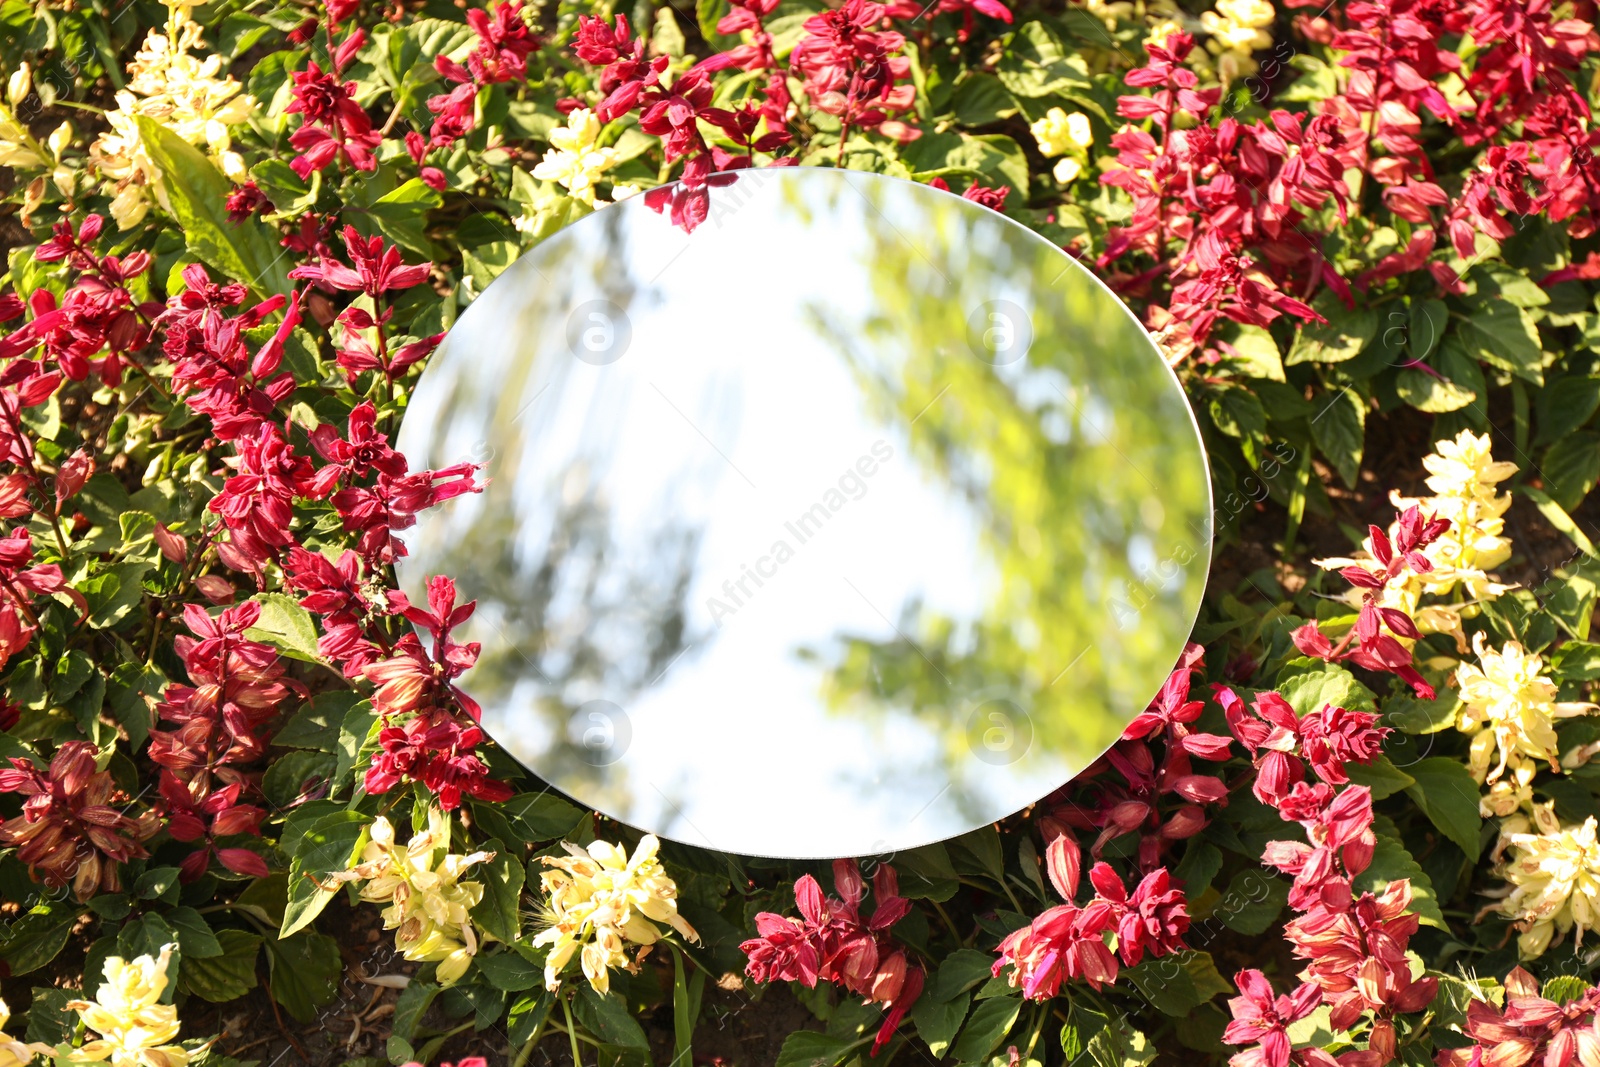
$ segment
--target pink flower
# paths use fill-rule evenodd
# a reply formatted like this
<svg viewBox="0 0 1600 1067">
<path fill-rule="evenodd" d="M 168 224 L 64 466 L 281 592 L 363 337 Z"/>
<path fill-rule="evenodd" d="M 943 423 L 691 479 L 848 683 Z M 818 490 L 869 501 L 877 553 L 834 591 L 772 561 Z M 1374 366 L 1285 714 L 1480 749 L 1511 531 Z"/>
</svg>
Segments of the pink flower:
<svg viewBox="0 0 1600 1067">
<path fill-rule="evenodd" d="M 290 271 L 290 278 L 307 279 L 338 290 L 362 292 L 375 299 L 386 293 L 408 289 L 427 280 L 432 264 L 404 265 L 398 247 L 387 245 L 382 237 L 362 238 L 353 226 L 346 226 L 343 235 L 345 247 L 352 264 L 349 268 L 324 256 L 319 266 L 302 266 Z"/>
<path fill-rule="evenodd" d="M 1288 1067 L 1291 1047 L 1286 1026 L 1308 1016 L 1320 1003 L 1320 989 L 1313 983 L 1302 983 L 1293 994 L 1276 995 L 1266 977 L 1259 970 L 1247 969 L 1236 973 L 1235 980 L 1241 995 L 1227 1001 L 1233 1017 L 1221 1039 L 1228 1044 L 1254 1046 L 1234 1055 L 1230 1060 L 1231 1067 Z"/>
</svg>

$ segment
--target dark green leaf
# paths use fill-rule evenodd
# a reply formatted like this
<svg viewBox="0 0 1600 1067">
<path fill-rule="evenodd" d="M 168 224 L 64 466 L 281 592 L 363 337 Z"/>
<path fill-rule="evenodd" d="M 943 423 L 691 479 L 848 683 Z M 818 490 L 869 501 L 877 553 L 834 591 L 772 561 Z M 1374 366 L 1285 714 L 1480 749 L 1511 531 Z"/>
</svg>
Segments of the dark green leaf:
<svg viewBox="0 0 1600 1067">
<path fill-rule="evenodd" d="M 244 931 L 229 929 L 217 932 L 216 937 L 222 950 L 219 956 L 203 959 L 185 958 L 179 983 L 185 991 L 215 1003 L 226 1003 L 244 995 L 256 986 L 257 953 L 263 938 Z"/>
<path fill-rule="evenodd" d="M 525 876 L 525 868 L 522 862 L 497 840 L 486 843 L 485 849 L 495 853 L 494 858 L 479 866 L 473 877 L 484 885 L 484 894 L 478 905 L 471 910 L 472 919 L 486 931 L 507 944 L 515 943 L 520 937 L 520 902 Z"/>
<path fill-rule="evenodd" d="M 1457 759 L 1442 756 L 1423 759 L 1405 768 L 1416 782 L 1406 791 L 1441 832 L 1463 850 L 1471 858 L 1476 858 L 1479 852 L 1482 821 L 1479 814 L 1479 794 L 1477 784 L 1464 764 Z"/>
<path fill-rule="evenodd" d="M 1577 508 L 1600 478 L 1600 435 L 1582 430 L 1556 441 L 1545 453 L 1539 465 L 1550 497 L 1569 513 Z"/>
<path fill-rule="evenodd" d="M 973 1011 L 951 1048 L 950 1057 L 960 1063 L 983 1062 L 1010 1031 L 1021 1009 L 1021 999 L 1014 997 L 1000 997 L 981 1001 Z"/>
<path fill-rule="evenodd" d="M 298 1020 L 309 1023 L 315 1016 L 317 1009 L 336 999 L 339 978 L 343 969 L 337 941 L 331 937 L 311 931 L 302 931 L 290 937 L 266 941 L 270 970 L 270 984 L 273 995 L 281 1007 Z"/>
</svg>

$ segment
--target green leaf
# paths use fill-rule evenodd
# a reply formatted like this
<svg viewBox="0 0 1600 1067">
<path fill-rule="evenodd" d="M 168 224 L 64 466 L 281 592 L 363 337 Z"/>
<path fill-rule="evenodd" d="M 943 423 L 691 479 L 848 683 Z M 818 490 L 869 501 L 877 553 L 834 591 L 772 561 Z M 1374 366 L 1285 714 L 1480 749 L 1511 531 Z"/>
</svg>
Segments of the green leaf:
<svg viewBox="0 0 1600 1067">
<path fill-rule="evenodd" d="M 1450 335 L 1439 348 L 1432 362 L 1434 373 L 1420 368 L 1402 369 L 1396 379 L 1396 391 L 1408 404 L 1424 412 L 1441 413 L 1459 410 L 1487 395 L 1487 387 L 1483 374 L 1477 362 L 1467 353 L 1458 335 Z"/>
<path fill-rule="evenodd" d="M 78 584 L 77 588 L 84 596 L 90 610 L 89 623 L 92 628 L 102 629 L 114 627 L 128 616 L 142 602 L 144 595 L 142 580 L 145 573 L 152 568 L 149 562 L 131 562 L 111 566 L 101 570 L 92 577 Z"/>
<path fill-rule="evenodd" d="M 1416 782 L 1406 791 L 1440 831 L 1463 850 L 1471 860 L 1479 855 L 1482 822 L 1479 812 L 1479 796 L 1477 784 L 1464 764 L 1456 759 L 1441 756 L 1425 758 L 1407 767 L 1407 771 Z"/>
<path fill-rule="evenodd" d="M 1035 21 L 1024 24 L 1017 29 L 1004 52 L 996 71 L 1000 81 L 1006 89 L 1019 96 L 1035 98 L 1067 94 L 1092 87 L 1087 64 L 1081 55 L 1065 48 L 1057 35 L 1041 22 Z"/>
<path fill-rule="evenodd" d="M 309 1022 L 315 1018 L 317 1009 L 333 1001 L 337 997 L 338 981 L 343 969 L 337 941 L 332 937 L 311 931 L 301 931 L 293 936 L 265 942 L 269 958 L 271 992 L 280 1006 L 300 1022 Z"/>
<path fill-rule="evenodd" d="M 350 708 L 360 701 L 359 695 L 350 690 L 329 690 L 315 696 L 298 710 L 271 739 L 276 746 L 307 749 L 328 753 L 339 753 L 340 727 Z"/>
<path fill-rule="evenodd" d="M 1459 321 L 1456 330 L 1464 345 L 1467 354 L 1480 361 L 1510 372 L 1537 385 L 1543 385 L 1542 364 L 1543 356 L 1536 326 L 1532 316 L 1528 311 L 1504 302 L 1483 302 L 1479 301 L 1466 319 Z"/>
<path fill-rule="evenodd" d="M 369 700 L 363 700 L 351 706 L 340 723 L 338 747 L 338 758 L 333 780 L 336 788 L 342 788 L 347 775 L 361 760 L 362 753 L 378 727 L 378 717 Z M 376 740 L 372 747 L 376 750 Z"/>
<path fill-rule="evenodd" d="M 302 750 L 287 753 L 276 758 L 268 768 L 262 779 L 262 790 L 267 799 L 279 809 L 290 808 L 300 795 L 303 785 L 311 780 L 325 781 L 330 779 L 336 767 L 336 756 L 323 752 Z"/>
<path fill-rule="evenodd" d="M 253 598 L 261 607 L 260 616 L 255 625 L 243 632 L 246 638 L 270 644 L 291 658 L 314 663 L 322 662 L 317 652 L 317 637 L 315 625 L 309 612 L 293 598 L 281 593 L 262 593 Z"/>
<path fill-rule="evenodd" d="M 507 992 L 520 992 L 543 985 L 543 970 L 541 966 L 526 958 L 519 952 L 514 950 L 491 954 L 479 953 L 474 959 L 477 969 L 494 987 Z"/>
<path fill-rule="evenodd" d="M 394 1036 L 409 1042 L 415 1038 L 426 1011 L 441 991 L 441 987 L 433 983 L 413 980 L 401 994 L 396 1003 L 393 1025 L 391 1031 Z"/>
<path fill-rule="evenodd" d="M 513 1046 L 520 1047 L 528 1042 L 547 1019 L 555 1002 L 555 995 L 541 988 L 537 993 L 518 998 L 511 1006 L 507 1019 L 507 1034 Z"/>
<path fill-rule="evenodd" d="M 1600 644 L 1577 641 L 1569 641 L 1560 647 L 1551 657 L 1551 673 L 1560 680 L 1585 681 L 1600 679 Z"/>
<path fill-rule="evenodd" d="M 479 866 L 473 877 L 484 886 L 484 894 L 477 906 L 471 909 L 472 918 L 476 923 L 495 937 L 508 944 L 515 943 L 520 936 L 520 902 L 525 876 L 525 866 L 497 840 L 492 840 L 483 847 L 495 853 L 493 859 Z"/>
<path fill-rule="evenodd" d="M 1318 414 L 1313 417 L 1310 424 L 1313 439 L 1318 449 L 1334 466 L 1347 487 L 1356 488 L 1364 447 L 1365 401 L 1354 389 L 1346 387 L 1331 397 L 1318 402 Z"/>
<path fill-rule="evenodd" d="M 29 973 L 47 965 L 58 955 L 68 942 L 76 916 L 76 910 L 58 905 L 40 905 L 9 925 L 0 941 L 0 960 L 4 960 L 13 976 Z"/>
<path fill-rule="evenodd" d="M 560 838 L 572 831 L 584 815 L 583 811 L 553 792 L 520 794 L 492 807 L 509 821 L 520 842 L 544 841 Z"/>
<path fill-rule="evenodd" d="M 630 1013 L 624 1000 L 616 994 L 601 995 L 586 984 L 578 985 L 572 1008 L 577 1018 L 590 1033 L 604 1043 L 626 1048 L 649 1049 L 649 1043 L 645 1033 Z"/>
<path fill-rule="evenodd" d="M 309 924 L 332 897 L 334 889 L 322 887 L 328 876 L 348 869 L 366 832 L 371 816 L 351 811 L 340 811 L 316 820 L 299 841 L 291 841 L 285 836 L 285 847 L 293 850 L 289 879 L 289 896 L 280 930 L 280 938 L 289 938 Z"/>
<path fill-rule="evenodd" d="M 1380 800 L 1412 786 L 1416 782 L 1413 778 L 1396 767 L 1387 756 L 1380 754 L 1370 765 L 1351 761 L 1345 764 L 1345 769 L 1351 783 L 1368 787 L 1374 800 Z"/>
<path fill-rule="evenodd" d="M 1191 977 L 1178 957 L 1170 955 L 1159 959 L 1149 958 L 1134 967 L 1125 969 L 1121 973 L 1156 1009 L 1170 1016 L 1183 1017 L 1203 1002 Z"/>
<path fill-rule="evenodd" d="M 1448 930 L 1430 878 L 1399 841 L 1382 833 L 1376 835 L 1376 845 L 1370 866 L 1352 881 L 1356 893 L 1370 892 L 1381 894 L 1393 881 L 1408 879 L 1413 897 L 1410 910 L 1418 915 L 1423 923 Z"/>
<path fill-rule="evenodd" d="M 1281 355 L 1276 342 L 1268 330 L 1253 325 L 1237 325 L 1229 344 L 1234 351 L 1234 358 L 1237 362 L 1238 373 L 1246 377 L 1265 379 L 1282 383 L 1286 381 Z"/>
<path fill-rule="evenodd" d="M 165 918 L 177 936 L 186 964 L 195 959 L 210 959 L 221 955 L 225 949 L 202 915 L 193 907 L 179 906 L 165 913 Z"/>
<path fill-rule="evenodd" d="M 693 1064 L 692 1035 L 699 1017 L 706 972 L 699 968 L 694 969 L 692 977 L 686 977 L 684 955 L 682 951 L 674 949 L 672 953 L 674 965 L 674 987 L 673 998 L 674 1020 L 674 1063 Z"/>
<path fill-rule="evenodd" d="M 1300 717 L 1319 711 L 1326 705 L 1370 712 L 1377 710 L 1374 695 L 1355 678 L 1352 673 L 1335 663 L 1307 658 L 1298 658 L 1287 663 L 1277 676 L 1277 690 Z"/>
<path fill-rule="evenodd" d="M 979 72 L 969 75 L 957 85 L 950 100 L 956 123 L 970 127 L 987 125 L 1006 119 L 1018 112 L 1018 104 L 997 77 Z"/>
<path fill-rule="evenodd" d="M 257 953 L 263 939 L 255 934 L 233 929 L 218 931 L 216 937 L 223 951 L 215 957 L 196 959 L 186 955 L 180 977 L 180 986 L 186 991 L 214 1003 L 225 1003 L 243 996 L 255 987 Z"/>
<path fill-rule="evenodd" d="M 252 218 L 236 224 L 229 220 L 225 202 L 233 187 L 204 154 L 153 119 L 140 115 L 136 119 L 144 149 L 162 173 L 162 183 L 174 217 L 188 243 L 190 251 L 230 280 L 243 281 L 253 292 L 265 296 L 287 293 L 291 287 L 287 274 L 290 260 L 264 225 Z"/>
<path fill-rule="evenodd" d="M 1213 913 L 1213 917 L 1235 932 L 1252 936 L 1259 935 L 1272 925 L 1288 900 L 1289 883 L 1258 868 L 1247 868 L 1234 875 Z"/>
<path fill-rule="evenodd" d="M 1457 691 L 1444 688 L 1432 701 L 1424 701 L 1411 696 L 1392 697 L 1385 701 L 1383 724 L 1410 734 L 1419 735 L 1437 733 L 1454 725 L 1461 701 Z"/>
<path fill-rule="evenodd" d="M 1306 323 L 1297 329 L 1295 340 L 1285 361 L 1287 366 L 1308 362 L 1337 363 L 1350 360 L 1359 355 L 1376 334 L 1379 325 L 1377 312 L 1364 304 L 1348 310 L 1332 291 L 1325 289 L 1313 302 L 1314 307 L 1327 321 L 1323 323 Z"/>
<path fill-rule="evenodd" d="M 1261 438 L 1266 432 L 1266 416 L 1260 400 L 1252 391 L 1241 387 L 1228 385 L 1211 391 L 1207 396 L 1208 410 L 1215 425 L 1224 433 L 1236 438 Z"/>
<path fill-rule="evenodd" d="M 1545 453 L 1540 465 L 1549 496 L 1569 513 L 1576 509 L 1600 479 L 1600 435 L 1587 431 L 1581 431 L 1569 435 L 1555 442 Z"/>
<path fill-rule="evenodd" d="M 936 843 L 899 854 L 894 864 L 899 874 L 901 895 L 911 899 L 926 899 L 941 903 L 951 898 L 959 887 L 958 878 L 944 845 Z"/>
<path fill-rule="evenodd" d="M 443 205 L 442 196 L 417 178 L 411 178 L 363 209 L 378 230 L 391 241 L 422 256 L 433 257 L 437 252 L 425 232 L 427 212 Z"/>
<path fill-rule="evenodd" d="M 1433 298 L 1413 301 L 1406 340 L 1409 358 L 1416 361 L 1426 360 L 1438 346 L 1445 333 L 1448 322 L 1448 307 L 1442 300 Z"/>
<path fill-rule="evenodd" d="M 1148 1037 L 1140 1031 L 1131 1029 L 1124 1020 L 1104 1027 L 1089 1041 L 1086 1048 L 1094 1067 L 1146 1067 L 1155 1059 L 1156 1049 Z"/>
<path fill-rule="evenodd" d="M 911 1020 L 919 1036 L 929 1047 L 934 1056 L 941 1057 L 949 1047 L 965 1018 L 971 1002 L 971 993 L 961 993 L 948 1000 L 933 1000 L 924 996 L 917 1001 L 910 1014 Z"/>
<path fill-rule="evenodd" d="M 1234 985 L 1222 976 L 1211 953 L 1204 951 L 1188 950 L 1177 955 L 1195 986 L 1202 1003 L 1209 1001 L 1219 995 L 1228 995 L 1234 993 Z"/>
<path fill-rule="evenodd" d="M 79 1013 L 66 1006 L 70 1000 L 79 999 L 82 995 L 72 990 L 34 987 L 27 1017 L 27 1027 L 24 1037 L 31 1042 L 35 1041 L 54 1046 L 71 1041 L 79 1020 Z"/>
<path fill-rule="evenodd" d="M 1546 388 L 1539 391 L 1536 403 L 1538 427 L 1534 442 L 1540 444 L 1558 441 L 1586 424 L 1600 405 L 1600 376 L 1588 375 L 1569 375 L 1550 381 Z"/>
<path fill-rule="evenodd" d="M 999 1044 L 1010 1031 L 1021 1009 L 1021 998 L 1007 996 L 982 1001 L 975 1008 L 950 1050 L 950 1057 L 959 1063 L 982 1062 Z"/>
<path fill-rule="evenodd" d="M 833 1067 L 843 1061 L 846 1057 L 860 1042 L 852 1039 L 832 1036 L 809 1030 L 799 1030 L 789 1034 L 785 1039 L 775 1062 L 775 1067 Z"/>
</svg>

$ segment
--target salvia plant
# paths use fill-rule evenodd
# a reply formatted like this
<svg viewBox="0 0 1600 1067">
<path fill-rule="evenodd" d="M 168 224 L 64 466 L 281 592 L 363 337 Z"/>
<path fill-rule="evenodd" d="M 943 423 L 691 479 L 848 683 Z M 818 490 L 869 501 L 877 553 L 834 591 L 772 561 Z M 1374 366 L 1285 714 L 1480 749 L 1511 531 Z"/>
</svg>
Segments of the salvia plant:
<svg viewBox="0 0 1600 1067">
<path fill-rule="evenodd" d="M 0 239 L 0 759 L 0 1067 L 46 1062 L 179 1067 L 192 1063 L 828 1065 L 875 1062 L 1132 1067 L 1199 1060 L 1243 1067 L 1600 1067 L 1600 714 L 1592 489 L 1600 475 L 1599 39 L 1591 0 L 1034 0 L 698 0 L 694 6 L 596 0 L 0 0 Z M 706 223 L 718 173 L 776 166 L 850 167 L 944 187 L 1032 228 L 1096 271 L 1147 325 L 1198 411 L 1217 487 L 1212 585 L 1190 645 L 1151 704 L 1085 774 L 1022 813 L 944 844 L 825 865 L 744 860 L 645 837 L 556 797 L 494 747 L 463 678 L 479 650 L 451 636 L 475 610 L 438 574 L 420 603 L 395 589 L 392 568 L 420 511 L 483 488 L 480 468 L 414 469 L 392 445 L 417 376 L 455 319 L 515 257 L 574 220 L 632 196 L 687 231 Z M 780 299 L 785 259 L 777 248 L 765 268 Z"/>
</svg>

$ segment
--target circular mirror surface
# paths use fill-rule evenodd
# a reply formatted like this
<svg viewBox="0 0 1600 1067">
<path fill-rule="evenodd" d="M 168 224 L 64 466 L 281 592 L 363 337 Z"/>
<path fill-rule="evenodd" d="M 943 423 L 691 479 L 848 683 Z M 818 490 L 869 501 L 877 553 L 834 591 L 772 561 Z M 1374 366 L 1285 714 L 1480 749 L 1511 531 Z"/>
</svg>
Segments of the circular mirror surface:
<svg viewBox="0 0 1600 1067">
<path fill-rule="evenodd" d="M 839 169 L 786 168 L 717 176 L 692 233 L 640 198 L 605 207 L 538 245 L 503 272 L 462 315 L 420 380 L 398 438 L 414 469 L 480 461 L 489 487 L 426 512 L 408 536 L 400 584 L 420 603 L 427 576 L 448 573 L 478 610 L 456 638 L 483 644 L 479 661 L 460 683 L 483 705 L 483 728 L 526 767 L 565 794 L 629 824 L 683 842 L 740 854 L 802 858 L 878 854 L 956 836 L 1018 811 L 1067 781 L 1101 754 L 1158 690 L 1190 635 L 1210 560 L 1210 485 L 1198 431 L 1179 384 L 1138 322 L 1096 278 L 1048 241 L 990 209 L 920 184 Z"/>
</svg>

